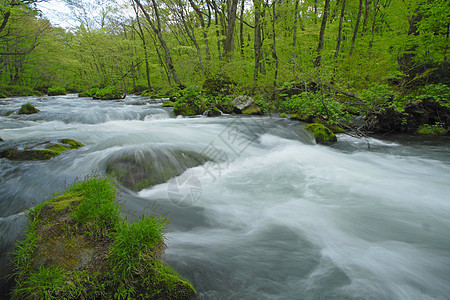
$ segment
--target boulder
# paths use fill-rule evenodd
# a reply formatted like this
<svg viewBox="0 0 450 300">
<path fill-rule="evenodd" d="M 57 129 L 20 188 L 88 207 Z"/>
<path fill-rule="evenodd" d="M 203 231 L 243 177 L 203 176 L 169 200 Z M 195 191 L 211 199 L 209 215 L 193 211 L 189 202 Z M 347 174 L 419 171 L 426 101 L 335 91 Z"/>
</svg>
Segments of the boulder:
<svg viewBox="0 0 450 300">
<path fill-rule="evenodd" d="M 0 142 L 4 142 L 4 141 L 0 136 Z"/>
<path fill-rule="evenodd" d="M 0 158 L 6 158 L 10 160 L 17 160 L 21 161 L 28 160 L 44 160 L 52 158 L 57 156 L 63 152 L 69 149 L 75 149 L 79 148 L 84 145 L 72 139 L 60 139 L 62 140 L 44 142 L 38 144 L 23 148 L 24 147 L 16 147 L 0 150 Z"/>
<path fill-rule="evenodd" d="M 254 104 L 249 107 L 243 110 L 242 109 L 242 114 L 251 115 L 262 115 L 263 113 L 261 107 L 255 104 Z"/>
<path fill-rule="evenodd" d="M 28 103 L 23 105 L 22 106 L 19 111 L 19 114 L 34 114 L 39 112 L 39 110 L 35 108 L 32 104 Z"/>
<path fill-rule="evenodd" d="M 311 123 L 313 124 L 309 124 L 304 128 L 307 130 L 311 131 L 313 134 L 317 144 L 329 144 L 337 141 L 337 138 L 335 134 L 329 129 L 322 124 L 316 123 Z"/>
<path fill-rule="evenodd" d="M 176 149 L 154 149 L 144 153 L 128 154 L 120 155 L 111 159 L 107 165 L 106 172 L 114 176 L 124 186 L 134 191 L 138 191 L 145 188 L 168 181 L 171 178 L 179 175 L 188 169 L 202 164 L 210 160 L 207 156 L 196 152 Z"/>
<path fill-rule="evenodd" d="M 254 101 L 251 97 L 247 96 L 239 96 L 235 98 L 234 97 L 233 103 L 234 107 L 234 111 L 237 113 L 242 113 L 242 111 L 246 109 L 251 107 L 254 103 Z"/>
</svg>

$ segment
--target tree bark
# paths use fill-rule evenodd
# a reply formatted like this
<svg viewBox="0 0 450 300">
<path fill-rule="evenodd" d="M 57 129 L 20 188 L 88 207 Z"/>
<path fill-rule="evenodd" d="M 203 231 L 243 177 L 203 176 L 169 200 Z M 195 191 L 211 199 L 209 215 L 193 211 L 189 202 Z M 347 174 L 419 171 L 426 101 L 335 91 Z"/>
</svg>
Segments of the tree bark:
<svg viewBox="0 0 450 300">
<path fill-rule="evenodd" d="M 153 9 L 154 9 L 156 20 L 156 27 L 150 16 L 145 9 L 139 0 L 133 0 L 140 8 L 158 38 L 159 41 L 164 50 L 165 54 L 165 59 L 168 70 L 171 74 L 174 81 L 180 87 L 182 83 L 178 76 L 177 72 L 174 66 L 170 51 L 168 47 L 162 34 L 161 25 L 161 21 L 158 8 L 155 0 L 151 0 Z"/>
<path fill-rule="evenodd" d="M 335 59 L 338 58 L 342 37 L 342 28 L 345 11 L 346 0 L 343 0 L 341 12 L 340 17 L 338 33 L 337 43 L 335 52 L 334 57 Z"/>
<path fill-rule="evenodd" d="M 323 43 L 324 35 L 326 27 L 327 19 L 329 13 L 330 1 L 331 0 L 325 0 L 325 5 L 323 15 L 320 32 L 319 37 L 319 41 L 317 51 L 317 56 L 314 62 L 314 66 L 316 67 L 320 66 L 321 62 L 321 52 L 323 48 Z"/>
<path fill-rule="evenodd" d="M 260 67 L 261 51 L 262 46 L 261 31 L 261 20 L 260 22 L 261 14 L 261 1 L 259 0 L 253 0 L 255 13 L 255 17 L 254 38 L 254 74 L 253 78 L 255 82 L 257 81 Z"/>
<path fill-rule="evenodd" d="M 349 56 L 351 56 L 354 50 L 356 38 L 358 33 L 360 20 L 361 19 L 363 3 L 363 0 L 360 0 L 359 2 L 359 6 L 357 18 L 355 27 L 354 32 L 351 43 L 351 48 L 349 54 Z"/>
<path fill-rule="evenodd" d="M 227 0 L 228 21 L 227 25 L 226 36 L 224 43 L 224 56 L 228 59 L 230 59 L 232 55 L 233 47 L 233 42 L 234 32 L 236 21 L 237 6 L 239 1 L 240 0 Z"/>
</svg>

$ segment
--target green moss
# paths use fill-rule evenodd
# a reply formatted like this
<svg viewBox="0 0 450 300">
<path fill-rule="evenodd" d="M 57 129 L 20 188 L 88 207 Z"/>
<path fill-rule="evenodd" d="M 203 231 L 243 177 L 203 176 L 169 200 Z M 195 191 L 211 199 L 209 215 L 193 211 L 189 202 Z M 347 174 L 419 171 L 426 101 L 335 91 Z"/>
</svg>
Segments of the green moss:
<svg viewBox="0 0 450 300">
<path fill-rule="evenodd" d="M 163 251 L 165 247 L 164 236 L 168 226 L 168 219 L 151 215 L 133 223 L 121 223 L 118 207 L 115 203 L 117 194 L 115 182 L 107 178 L 95 176 L 71 186 L 61 195 L 39 205 L 28 213 L 30 223 L 26 230 L 26 239 L 19 244 L 13 256 L 13 262 L 17 284 L 12 293 L 12 299 L 115 299 L 130 298 L 153 299 L 192 299 L 196 293 L 191 284 L 162 262 Z M 101 229 L 92 224 L 101 224 Z"/>
<path fill-rule="evenodd" d="M 98 88 L 93 88 L 82 92 L 77 95 L 80 97 L 94 97 L 95 95 L 99 90 Z"/>
<path fill-rule="evenodd" d="M 164 101 L 164 102 L 162 106 L 163 107 L 174 107 L 175 105 L 175 103 L 169 100 L 168 101 Z"/>
<path fill-rule="evenodd" d="M 287 117 L 286 113 L 281 113 L 280 116 L 280 118 L 287 118 Z"/>
<path fill-rule="evenodd" d="M 63 139 L 60 141 L 64 144 L 69 145 L 71 149 L 77 149 L 84 146 L 83 144 L 79 142 L 72 139 Z"/>
<path fill-rule="evenodd" d="M 310 131 L 312 132 L 317 143 L 322 144 L 326 144 L 337 141 L 337 138 L 335 134 L 329 129 L 322 124 L 317 123 L 313 123 L 306 126 L 305 129 Z"/>
<path fill-rule="evenodd" d="M 258 115 L 263 114 L 261 107 L 257 105 L 253 105 L 248 108 L 243 110 L 242 113 L 242 114 L 251 115 Z"/>
<path fill-rule="evenodd" d="M 34 114 L 39 112 L 39 110 L 35 108 L 32 104 L 28 103 L 23 105 L 22 105 L 19 111 L 19 114 Z"/>
</svg>

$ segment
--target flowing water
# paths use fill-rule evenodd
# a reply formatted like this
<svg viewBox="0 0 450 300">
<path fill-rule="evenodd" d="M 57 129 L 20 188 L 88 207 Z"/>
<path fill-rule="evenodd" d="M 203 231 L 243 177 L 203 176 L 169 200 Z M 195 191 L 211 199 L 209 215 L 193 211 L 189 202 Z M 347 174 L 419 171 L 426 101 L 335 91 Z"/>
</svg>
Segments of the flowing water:
<svg viewBox="0 0 450 300">
<path fill-rule="evenodd" d="M 167 235 L 166 261 L 191 281 L 198 292 L 199 299 L 447 299 L 450 294 L 450 146 L 448 138 L 422 139 L 409 137 L 358 139 L 342 135 L 337 143 L 331 147 L 316 145 L 301 123 L 270 117 L 243 118 L 234 116 L 182 118 L 172 116 L 170 110 L 146 98 L 130 95 L 124 102 L 97 101 L 70 95 L 59 97 L 34 97 L 0 99 L 0 137 L 6 141 L 0 147 L 20 146 L 63 138 L 71 138 L 82 142 L 86 147 L 67 151 L 47 161 L 11 161 L 0 158 L 0 243 L 2 276 L 9 273 L 6 254 L 22 235 L 26 221 L 24 210 L 48 198 L 54 193 L 63 191 L 67 185 L 90 174 L 104 172 L 109 160 L 120 155 L 140 156 L 156 150 L 168 153 L 181 150 L 198 152 L 212 158 L 207 163 L 188 170 L 180 176 L 164 183 L 135 192 L 122 188 L 120 199 L 125 217 L 138 217 L 151 211 L 155 206 L 171 218 L 170 231 Z M 34 115 L 17 115 L 17 111 L 23 103 L 33 103 L 41 111 Z"/>
</svg>

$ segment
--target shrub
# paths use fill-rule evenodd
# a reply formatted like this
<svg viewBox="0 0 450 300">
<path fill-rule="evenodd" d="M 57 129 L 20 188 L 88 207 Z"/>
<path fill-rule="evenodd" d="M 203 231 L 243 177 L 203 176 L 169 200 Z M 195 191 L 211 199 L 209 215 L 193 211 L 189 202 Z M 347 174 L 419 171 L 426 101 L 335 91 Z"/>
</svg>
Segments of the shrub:
<svg viewBox="0 0 450 300">
<path fill-rule="evenodd" d="M 79 97 L 94 97 L 99 90 L 98 88 L 91 88 L 91 89 L 84 91 L 78 94 Z"/>
<path fill-rule="evenodd" d="M 122 99 L 122 95 L 123 93 L 118 87 L 114 86 L 107 86 L 106 88 L 100 89 L 97 91 L 93 97 L 95 99 L 103 100 L 107 100 Z"/>
<path fill-rule="evenodd" d="M 424 100 L 425 99 L 430 99 L 430 98 L 437 102 L 441 105 L 443 106 L 450 107 L 450 87 L 444 84 L 431 84 L 423 87 L 417 90 L 416 93 L 417 94 L 416 99 Z"/>
<path fill-rule="evenodd" d="M 207 108 L 206 101 L 199 87 L 195 86 L 189 86 L 180 92 L 180 96 L 174 106 L 174 113 L 177 115 L 190 116 L 202 114 L 206 111 Z"/>
<path fill-rule="evenodd" d="M 426 124 L 419 126 L 417 133 L 421 135 L 425 135 L 438 136 L 447 134 L 448 130 L 443 127 L 441 123 L 437 122 L 436 121 L 435 125 L 430 125 Z"/>
<path fill-rule="evenodd" d="M 52 87 L 48 89 L 47 93 L 49 96 L 66 95 L 66 91 L 65 88 L 61 87 Z"/>
</svg>

